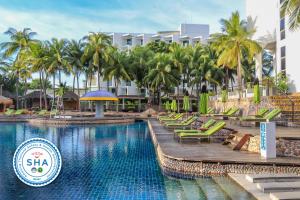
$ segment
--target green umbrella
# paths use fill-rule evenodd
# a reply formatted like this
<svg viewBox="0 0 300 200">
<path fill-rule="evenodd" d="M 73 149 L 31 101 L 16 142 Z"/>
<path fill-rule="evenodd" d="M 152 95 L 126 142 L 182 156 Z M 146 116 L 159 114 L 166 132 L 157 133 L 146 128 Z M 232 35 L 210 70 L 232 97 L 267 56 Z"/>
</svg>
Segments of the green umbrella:
<svg viewBox="0 0 300 200">
<path fill-rule="evenodd" d="M 260 96 L 260 89 L 259 84 L 255 84 L 257 85 L 254 85 L 254 94 L 253 98 L 254 104 L 258 105 L 258 103 L 259 105 L 261 101 Z"/>
<path fill-rule="evenodd" d="M 170 111 L 170 106 L 171 106 L 169 102 L 170 101 L 166 101 L 165 105 L 165 109 L 166 111 Z"/>
<path fill-rule="evenodd" d="M 184 109 L 187 113 L 190 109 L 190 105 L 189 96 L 184 96 L 183 101 L 183 111 Z"/>
<path fill-rule="evenodd" d="M 171 110 L 175 112 L 177 111 L 177 103 L 175 99 L 173 100 L 172 101 L 171 106 Z"/>
<path fill-rule="evenodd" d="M 199 113 L 202 114 L 207 114 L 208 104 L 208 94 L 206 93 L 202 93 L 201 95 L 200 93 L 200 98 L 199 109 Z"/>
</svg>

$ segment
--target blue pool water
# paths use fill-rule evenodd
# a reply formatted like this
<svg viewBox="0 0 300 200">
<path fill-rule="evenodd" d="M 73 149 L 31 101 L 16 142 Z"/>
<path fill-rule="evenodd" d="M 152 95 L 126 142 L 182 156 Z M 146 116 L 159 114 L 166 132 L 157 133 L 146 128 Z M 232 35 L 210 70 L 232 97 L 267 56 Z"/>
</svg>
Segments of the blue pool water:
<svg viewBox="0 0 300 200">
<path fill-rule="evenodd" d="M 71 126 L 62 128 L 50 127 L 37 127 L 21 123 L 0 123 L 0 199 L 96 199 L 174 199 L 252 199 L 252 197 L 231 181 L 225 177 L 205 177 L 192 180 L 176 179 L 164 176 L 161 172 L 157 162 L 154 148 L 149 134 L 147 125 L 143 122 L 127 125 L 102 125 L 80 126 Z M 57 146 L 61 153 L 63 161 L 61 173 L 55 181 L 49 185 L 40 188 L 36 188 L 28 186 L 19 181 L 13 170 L 12 161 L 14 152 L 18 146 L 24 141 L 33 137 L 38 137 L 47 139 L 51 141 Z"/>
</svg>

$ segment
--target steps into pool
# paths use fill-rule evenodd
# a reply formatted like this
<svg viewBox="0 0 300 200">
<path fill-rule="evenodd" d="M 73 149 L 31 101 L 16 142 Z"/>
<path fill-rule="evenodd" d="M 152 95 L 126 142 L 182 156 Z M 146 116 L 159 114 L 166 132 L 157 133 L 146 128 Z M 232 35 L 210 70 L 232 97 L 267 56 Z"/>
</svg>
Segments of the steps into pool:
<svg viewBox="0 0 300 200">
<path fill-rule="evenodd" d="M 246 175 L 242 174 L 229 174 L 229 176 L 255 197 L 260 200 L 261 199 L 283 200 L 290 199 L 300 199 L 300 176 L 293 174 L 250 174 Z"/>
</svg>

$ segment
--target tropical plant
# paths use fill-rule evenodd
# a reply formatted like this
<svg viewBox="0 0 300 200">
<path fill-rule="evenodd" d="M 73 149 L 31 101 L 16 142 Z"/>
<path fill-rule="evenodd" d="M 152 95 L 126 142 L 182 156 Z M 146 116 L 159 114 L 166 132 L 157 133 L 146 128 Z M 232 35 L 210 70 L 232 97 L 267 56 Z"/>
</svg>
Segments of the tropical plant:
<svg viewBox="0 0 300 200">
<path fill-rule="evenodd" d="M 89 68 L 94 67 L 97 72 L 98 86 L 99 91 L 101 87 L 100 82 L 100 78 L 104 67 L 109 60 L 109 55 L 107 49 L 112 46 L 111 45 L 111 38 L 107 35 L 103 33 L 95 33 L 91 32 L 88 36 L 84 37 L 84 39 L 86 42 L 86 44 L 84 52 L 84 61 L 88 61 L 89 63 Z"/>
<path fill-rule="evenodd" d="M 49 55 L 47 59 L 47 69 L 48 73 L 52 74 L 53 78 L 53 82 L 54 100 L 55 100 L 56 94 L 55 85 L 56 87 L 55 81 L 56 77 L 56 73 L 58 70 L 59 85 L 62 83 L 61 76 L 62 71 L 66 73 L 68 73 L 72 71 L 71 65 L 68 62 L 66 55 L 67 49 L 66 49 L 68 41 L 64 39 L 60 39 L 54 38 L 49 43 L 48 41 L 49 51 Z"/>
<path fill-rule="evenodd" d="M 153 61 L 152 61 L 155 67 L 151 69 L 147 76 L 145 77 L 148 82 L 150 83 L 150 87 L 152 91 L 153 91 L 157 90 L 158 94 L 159 109 L 160 111 L 161 103 L 161 91 L 164 89 L 168 90 L 168 88 L 177 86 L 179 82 L 178 78 L 174 69 L 172 69 L 172 62 L 169 54 L 163 53 L 158 53 L 154 56 Z"/>
<path fill-rule="evenodd" d="M 35 41 L 33 38 L 36 34 L 36 33 L 31 31 L 31 29 L 27 28 L 22 29 L 24 30 L 18 31 L 14 28 L 10 28 L 4 33 L 9 36 L 10 40 L 9 42 L 4 42 L 0 44 L 1 51 L 3 51 L 3 55 L 2 55 L 4 59 L 9 59 L 13 60 L 11 64 L 15 69 L 20 69 L 24 63 L 24 56 L 28 50 L 29 48 Z M 16 104 L 17 110 L 19 107 L 19 79 L 20 79 L 19 75 L 20 75 L 19 70 L 16 71 L 18 72 L 14 74 L 16 77 L 16 92 L 17 96 L 16 98 L 17 100 Z M 23 59 L 22 57 L 23 54 Z"/>
<path fill-rule="evenodd" d="M 219 53 L 219 56 L 217 64 L 220 66 L 228 66 L 237 67 L 237 76 L 238 82 L 239 98 L 241 98 L 241 93 L 243 88 L 242 81 L 242 57 L 245 52 L 250 62 L 253 59 L 254 55 L 260 52 L 261 48 L 259 44 L 255 41 L 250 39 L 253 33 L 253 30 L 249 31 L 247 28 L 247 22 L 240 19 L 240 16 L 238 12 L 234 12 L 229 20 L 221 19 L 222 33 L 220 34 L 215 34 L 213 37 L 219 45 L 217 49 Z"/>
<path fill-rule="evenodd" d="M 285 16 L 288 15 L 289 19 L 289 26 L 290 30 L 294 31 L 298 29 L 299 29 L 300 25 L 300 0 L 284 0 L 282 4 L 281 5 L 281 16 Z"/>
<path fill-rule="evenodd" d="M 106 80 L 110 80 L 114 79 L 115 85 L 115 95 L 118 96 L 118 90 L 121 83 L 121 80 L 126 81 L 130 81 L 131 79 L 130 75 L 129 74 L 128 61 L 128 57 L 126 52 L 122 51 L 120 52 L 115 49 L 111 53 L 111 62 L 104 70 L 104 79 Z M 117 112 L 118 110 L 118 105 L 117 107 Z"/>
</svg>

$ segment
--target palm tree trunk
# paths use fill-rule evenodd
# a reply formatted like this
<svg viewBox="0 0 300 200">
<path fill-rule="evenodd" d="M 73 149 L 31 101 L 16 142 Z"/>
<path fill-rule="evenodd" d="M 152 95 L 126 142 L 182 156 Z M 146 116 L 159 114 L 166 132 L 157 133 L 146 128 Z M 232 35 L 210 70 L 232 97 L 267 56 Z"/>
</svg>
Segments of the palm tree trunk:
<svg viewBox="0 0 300 200">
<path fill-rule="evenodd" d="M 45 78 L 44 77 L 44 73 L 42 72 L 41 76 L 42 74 L 42 83 L 43 91 L 44 99 L 45 109 L 48 110 L 47 94 L 46 82 L 48 79 L 47 74 Z"/>
<path fill-rule="evenodd" d="M 178 84 L 177 89 L 177 111 L 179 114 L 179 106 L 180 108 L 179 103 L 179 89 L 180 91 L 179 86 Z"/>
<path fill-rule="evenodd" d="M 61 81 L 61 70 L 59 70 L 59 84 L 60 86 L 62 82 Z"/>
<path fill-rule="evenodd" d="M 40 87 L 40 97 L 39 102 L 40 100 L 39 108 L 42 109 L 42 95 L 43 87 L 41 73 L 43 72 L 39 71 L 39 75 Z"/>
<path fill-rule="evenodd" d="M 72 91 L 74 94 L 75 88 L 75 84 L 76 76 L 73 76 L 73 84 Z"/>
<path fill-rule="evenodd" d="M 53 75 L 53 101 L 52 103 L 54 106 L 56 97 L 55 84 L 55 72 Z"/>
<path fill-rule="evenodd" d="M 118 97 L 118 93 L 119 81 L 117 81 L 115 82 L 116 88 L 115 93 L 116 97 Z M 117 100 L 116 105 L 116 109 L 117 113 L 119 110 L 119 104 L 118 106 L 119 102 Z"/>
<path fill-rule="evenodd" d="M 16 109 L 19 109 L 19 74 L 17 71 L 16 89 Z"/>
<path fill-rule="evenodd" d="M 25 82 L 24 91 L 24 95 L 22 96 L 25 96 L 27 92 L 27 78 L 25 78 Z M 25 97 L 24 100 L 24 108 L 27 109 L 27 102 Z"/>
<path fill-rule="evenodd" d="M 79 73 L 78 70 L 76 75 L 77 77 L 77 93 L 80 98 L 80 92 L 79 79 Z M 80 111 L 81 110 L 80 107 L 80 101 L 78 101 L 78 110 Z"/>
<path fill-rule="evenodd" d="M 98 67 L 97 79 L 98 83 L 98 90 L 102 89 L 101 88 L 100 74 L 100 67 Z"/>
<path fill-rule="evenodd" d="M 225 80 L 225 84 L 227 90 L 229 87 L 229 71 L 228 67 L 225 67 L 226 73 Z"/>
<path fill-rule="evenodd" d="M 238 87 L 239 97 L 239 101 L 242 97 L 242 79 L 241 70 L 242 66 L 241 65 L 241 60 L 239 52 L 237 56 L 238 62 L 238 67 L 237 71 L 238 81 Z"/>
</svg>

